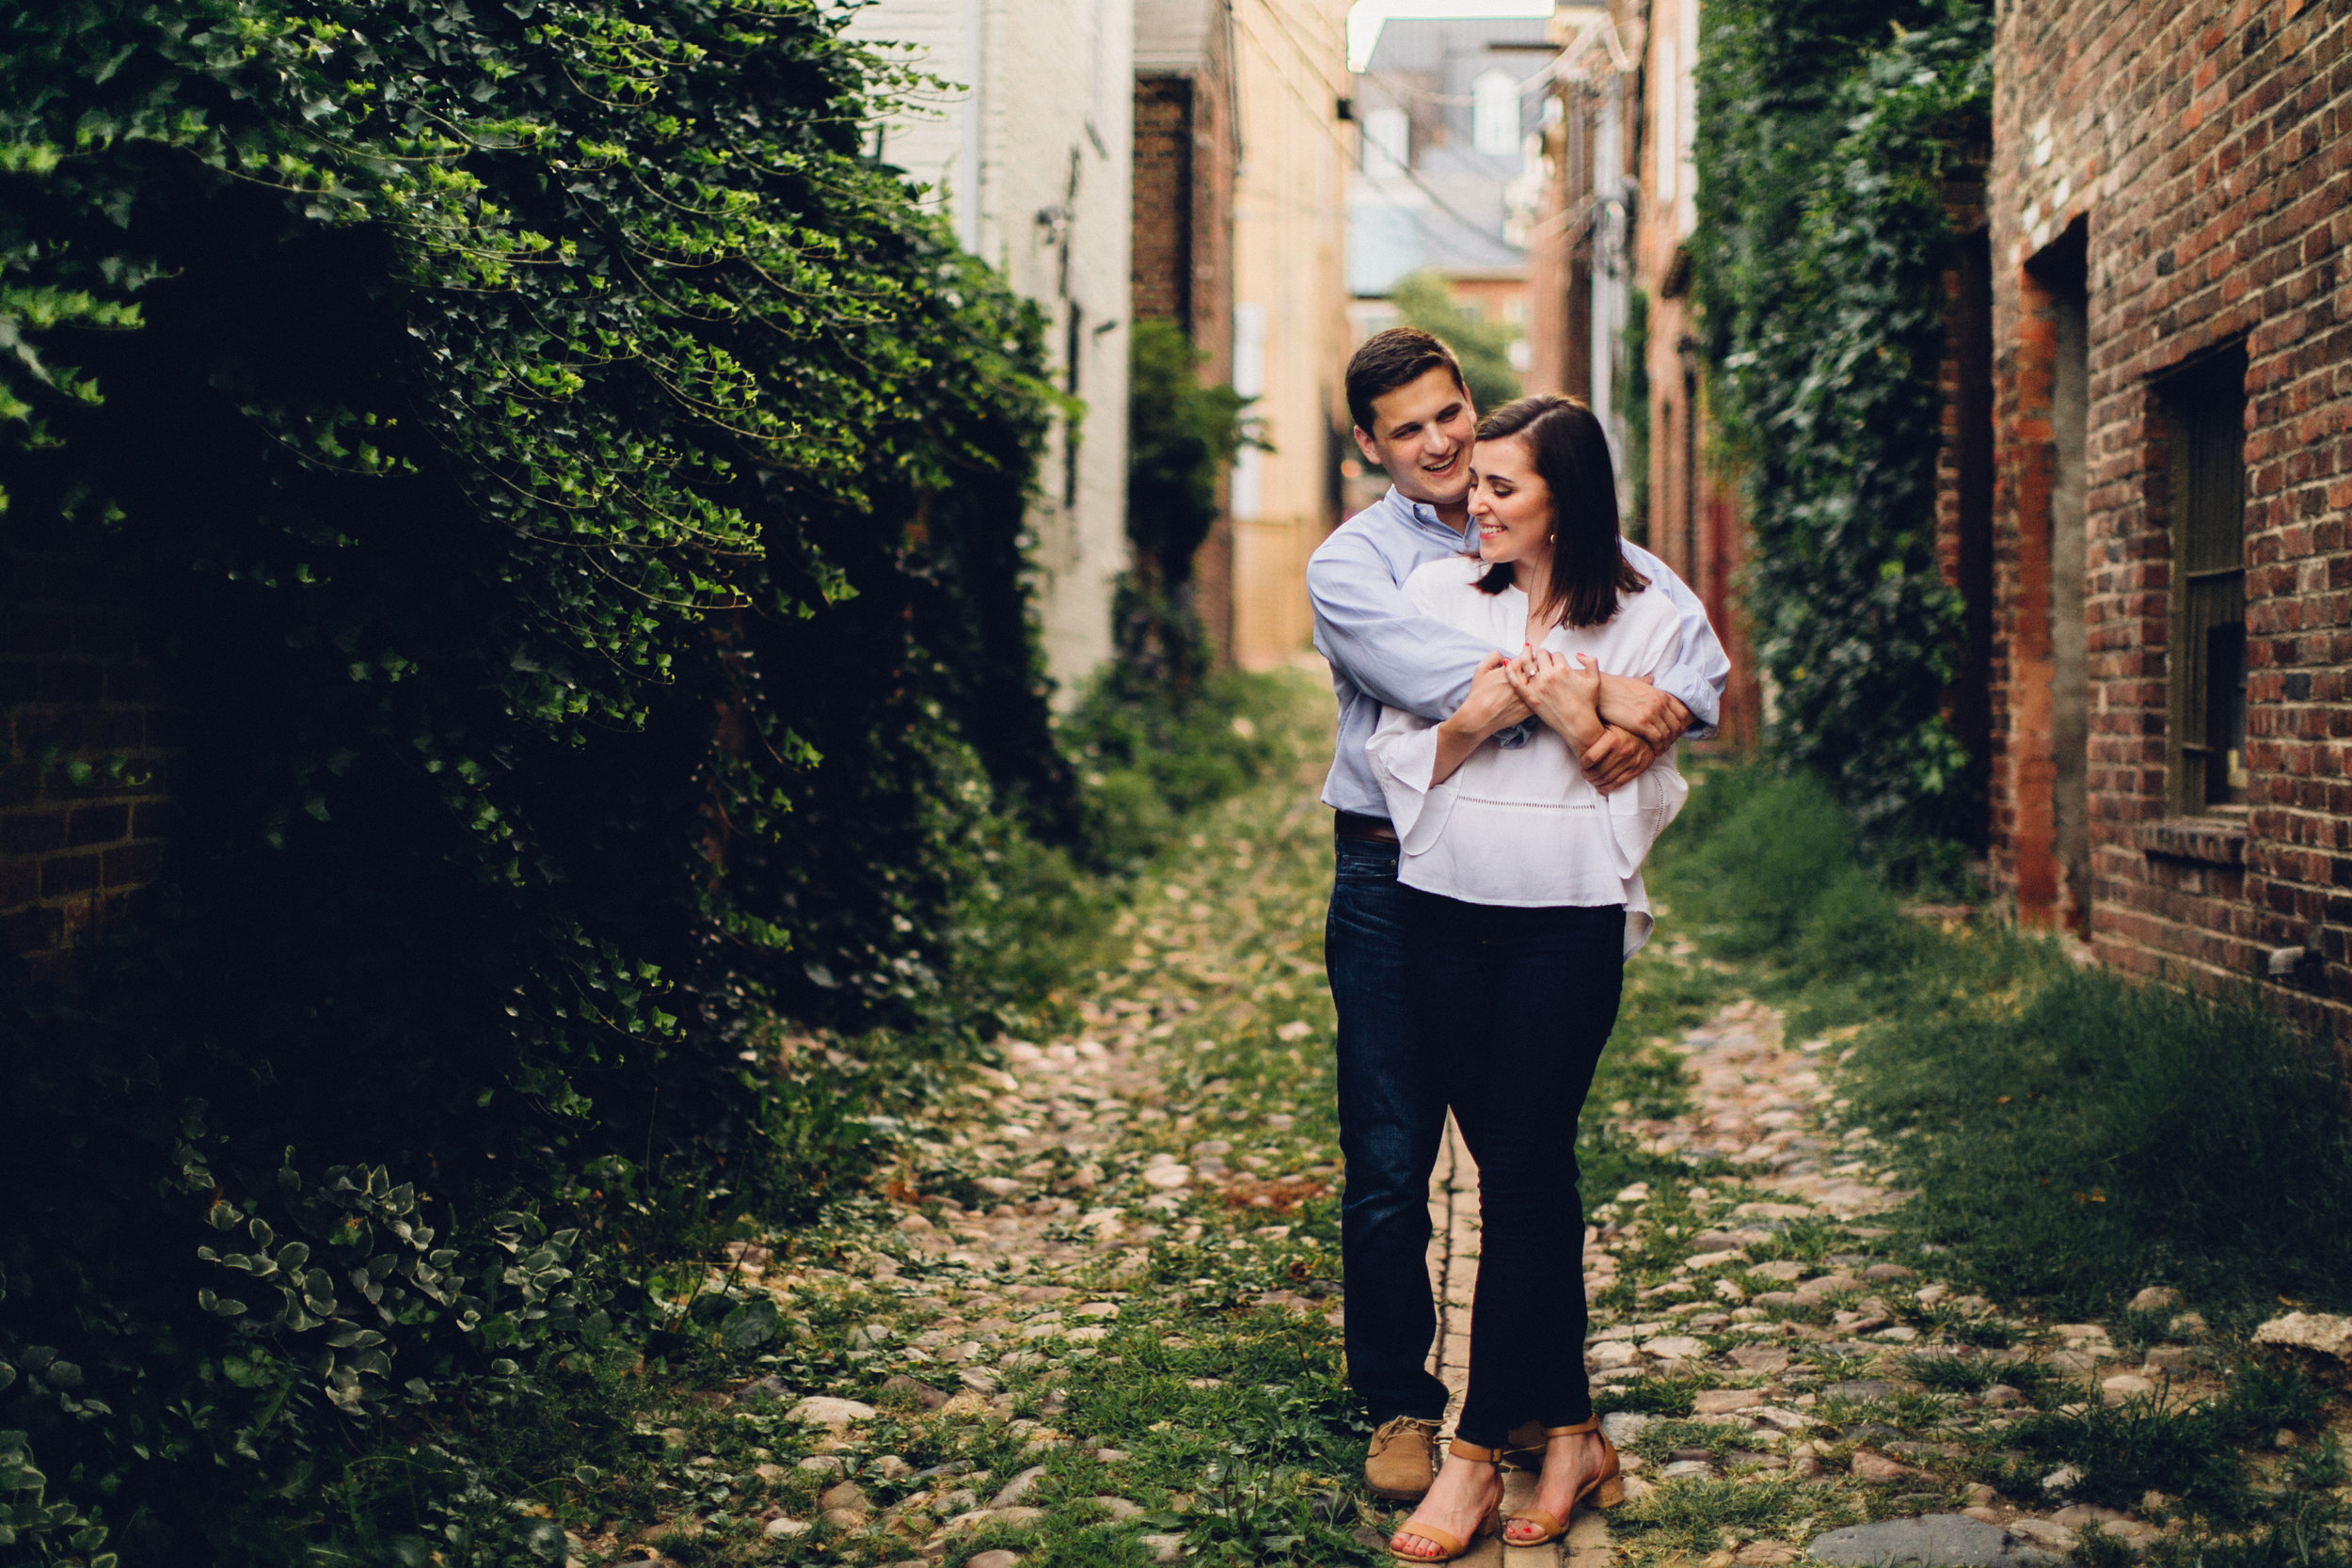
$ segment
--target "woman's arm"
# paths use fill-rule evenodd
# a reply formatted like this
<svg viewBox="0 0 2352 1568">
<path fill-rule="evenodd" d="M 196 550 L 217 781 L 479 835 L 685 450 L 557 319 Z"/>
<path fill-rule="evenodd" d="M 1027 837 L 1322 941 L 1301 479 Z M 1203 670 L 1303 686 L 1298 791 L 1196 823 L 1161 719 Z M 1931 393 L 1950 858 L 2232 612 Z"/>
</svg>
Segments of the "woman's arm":
<svg viewBox="0 0 2352 1568">
<path fill-rule="evenodd" d="M 1431 783 L 1444 783 L 1488 738 L 1526 716 L 1529 710 L 1512 681 L 1509 663 L 1501 653 L 1491 653 L 1480 663 L 1464 702 L 1438 726 L 1436 760 Z"/>
</svg>

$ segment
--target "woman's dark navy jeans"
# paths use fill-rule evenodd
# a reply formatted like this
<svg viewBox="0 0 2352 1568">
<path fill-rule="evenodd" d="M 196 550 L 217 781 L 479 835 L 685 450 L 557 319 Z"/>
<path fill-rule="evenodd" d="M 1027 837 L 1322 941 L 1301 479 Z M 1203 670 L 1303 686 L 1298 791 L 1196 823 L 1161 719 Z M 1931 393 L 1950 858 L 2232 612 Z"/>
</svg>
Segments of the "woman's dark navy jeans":
<svg viewBox="0 0 2352 1568">
<path fill-rule="evenodd" d="M 1586 1321 L 1582 1271 L 1583 1217 L 1575 1152 L 1579 1116 L 1619 1007 L 1626 914 L 1621 907 L 1510 908 L 1476 905 L 1406 889 L 1408 1003 L 1479 1175 L 1481 1215 L 1480 1259 L 1472 1311 L 1469 1387 L 1456 1430 L 1466 1442 L 1499 1448 L 1513 1428 L 1533 1418 L 1549 1427 L 1579 1423 L 1592 1414 L 1583 1359 Z M 1348 1309 L 1351 1329 L 1356 1309 L 1351 1277 Z"/>
</svg>

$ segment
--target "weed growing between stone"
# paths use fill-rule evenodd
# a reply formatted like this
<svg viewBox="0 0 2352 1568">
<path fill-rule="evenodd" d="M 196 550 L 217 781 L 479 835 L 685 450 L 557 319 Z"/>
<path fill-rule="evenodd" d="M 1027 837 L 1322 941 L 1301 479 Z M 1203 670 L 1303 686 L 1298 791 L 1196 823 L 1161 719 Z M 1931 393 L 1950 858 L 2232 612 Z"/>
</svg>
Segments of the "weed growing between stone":
<svg viewBox="0 0 2352 1568">
<path fill-rule="evenodd" d="M 2074 964 L 2056 943 L 1992 923 L 1911 919 L 1843 811 L 1817 784 L 1759 770 L 1713 770 L 1660 853 L 1657 883 L 1701 933 L 1707 958 L 1731 964 L 1742 989 L 1787 1003 L 1793 1029 L 1831 1034 L 1845 1046 L 1837 1112 L 1849 1136 L 1877 1130 L 1915 1199 L 1899 1221 L 1915 1241 L 1955 1249 L 1948 1267 L 1981 1291 L 2070 1314 L 2115 1310 L 2146 1285 L 2173 1285 L 2217 1322 L 2269 1316 L 2281 1296 L 2338 1307 L 2352 1302 L 2352 1127 L 2345 1086 L 2329 1055 L 2244 998 L 2198 998 Z"/>
<path fill-rule="evenodd" d="M 1122 894 L 1072 894 L 1099 922 L 1089 932 L 1041 922 L 1041 958 L 1013 921 L 986 939 L 1041 980 L 1025 997 L 1006 987 L 1004 1014 L 1024 1027 L 987 1067 L 948 1069 L 890 1090 L 870 1179 L 813 1195 L 818 1222 L 796 1228 L 647 1229 L 647 1253 L 673 1248 L 654 1288 L 692 1305 L 643 1378 L 625 1452 L 604 1454 L 548 1502 L 582 1562 L 643 1543 L 676 1561 L 961 1561 L 1009 1549 L 1031 1563 L 1142 1563 L 1176 1551 L 1211 1562 L 1370 1562 L 1391 1520 L 1360 1493 L 1363 1428 L 1342 1378 L 1330 1004 L 1319 947 L 1329 874 L 1328 815 L 1311 800 L 1327 733 L 1319 697 L 1254 716 L 1280 765 L 1275 783 L 1174 819 L 1167 847 Z M 1684 1072 L 1671 1042 L 1722 1001 L 1722 979 L 1700 964 L 1637 960 L 1580 1146 L 1587 1204 L 1605 1216 L 1622 1191 L 1655 1180 L 1661 1212 L 1685 1213 L 1692 1166 L 1653 1147 L 1642 1130 L 1690 1109 Z M 890 1052 L 779 1031 L 754 1054 L 822 1061 L 844 1081 Z M 1624 1300 L 1672 1275 L 1685 1250 L 1665 1243 L 1598 1296 Z M 1773 1255 L 1817 1255 L 1836 1243 L 1827 1227 L 1791 1225 Z"/>
<path fill-rule="evenodd" d="M 2008 1531 L 2000 1552 L 2065 1551 L 2091 1565 L 2343 1562 L 2352 1548 L 2344 1493 L 2344 1402 L 2303 1365 L 2252 1353 L 2245 1333 L 2286 1306 L 2343 1304 L 2352 1281 L 2352 1171 L 2341 1082 L 2328 1060 L 2259 1007 L 2140 985 L 2074 964 L 2057 945 L 1944 910 L 1911 918 L 1837 807 L 1807 782 L 1726 768 L 1704 775 L 1682 835 L 1663 845 L 1653 885 L 1697 927 L 1692 957 L 1735 990 L 1777 1000 L 1823 1068 L 1812 1135 L 1860 1179 L 1899 1185 L 1876 1231 L 1847 1229 L 1978 1295 L 1905 1280 L 1842 1305 L 1893 1323 L 1866 1338 L 1903 1340 L 1907 1354 L 1871 1357 L 1866 1345 L 1811 1348 L 1813 1449 L 1825 1471 L 1869 1481 L 1860 1504 L 1874 1521 L 1956 1510 Z M 1759 1293 L 1739 1282 L 1782 1330 L 1808 1337 L 1840 1293 L 1820 1282 Z M 1625 1386 L 1633 1403 L 1672 1415 L 1708 1399 L 1658 1370 Z M 1696 1437 L 1668 1462 L 1711 1488 L 1732 1456 Z M 1700 1550 L 1704 1491 L 1658 1514 L 1658 1526 Z M 1728 1156 L 1731 1174 L 1783 1167 L 1803 1138 L 1776 1155 L 1766 1143 Z M 1751 1540 L 1738 1561 L 1776 1561 L 1783 1546 Z M 2089 1319 L 2050 1324 L 2037 1310 Z"/>
<path fill-rule="evenodd" d="M 892 1116 L 869 1179 L 841 1185 L 802 1228 L 746 1227 L 662 1273 L 663 1290 L 696 1296 L 627 1418 L 628 1445 L 547 1502 L 583 1564 L 642 1545 L 674 1561 L 891 1564 L 1372 1563 L 1398 1516 L 1360 1492 L 1361 1427 L 1342 1378 L 1330 1006 L 1319 952 L 1329 864 L 1316 705 L 1304 703 L 1277 736 L 1284 776 L 1176 820 L 1174 836 L 1056 971 L 1060 977 L 987 1066 L 949 1069 Z M 2153 1297 L 2105 1323 L 2051 1323 L 1970 1291 L 1967 1252 L 1905 1227 L 1911 1144 L 1861 1126 L 1851 1085 L 1899 973 L 1790 980 L 1795 967 L 1698 928 L 1719 902 L 1681 851 L 1659 879 L 1661 938 L 1629 969 L 1627 1006 L 1581 1132 L 1596 1400 L 1629 1460 L 1630 1502 L 1581 1542 L 1649 1568 L 1781 1568 L 1830 1531 L 1965 1512 L 2026 1568 L 2033 1552 L 2082 1552 L 2098 1568 L 2153 1551 L 2163 1568 L 2190 1568 L 2189 1541 L 2220 1561 L 2333 1564 L 2343 1546 L 2327 1391 Z M 1798 998 L 1806 1034 L 1740 993 L 1753 985 Z M 1753 876 L 1757 858 L 1736 846 L 1715 866 Z"/>
</svg>

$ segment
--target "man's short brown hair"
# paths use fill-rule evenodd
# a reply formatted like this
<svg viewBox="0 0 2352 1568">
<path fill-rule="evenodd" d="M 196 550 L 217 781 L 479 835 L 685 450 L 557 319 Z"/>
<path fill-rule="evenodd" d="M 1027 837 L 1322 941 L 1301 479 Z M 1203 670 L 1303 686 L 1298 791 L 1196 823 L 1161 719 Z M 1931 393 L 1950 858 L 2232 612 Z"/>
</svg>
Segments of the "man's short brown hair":
<svg viewBox="0 0 2352 1568">
<path fill-rule="evenodd" d="M 1399 326 L 1376 333 L 1359 347 L 1350 360 L 1345 374 L 1345 393 L 1355 426 L 1376 437 L 1373 404 L 1376 398 L 1406 385 L 1437 368 L 1447 369 L 1467 398 L 1468 389 L 1454 354 L 1441 340 L 1421 328 Z"/>
</svg>

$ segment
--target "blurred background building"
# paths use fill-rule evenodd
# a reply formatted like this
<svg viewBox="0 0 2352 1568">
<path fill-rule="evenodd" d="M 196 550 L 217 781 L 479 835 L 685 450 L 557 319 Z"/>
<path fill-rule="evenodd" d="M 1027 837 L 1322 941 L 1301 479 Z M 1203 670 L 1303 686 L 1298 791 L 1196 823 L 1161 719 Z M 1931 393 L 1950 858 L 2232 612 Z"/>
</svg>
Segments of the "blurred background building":
<svg viewBox="0 0 2352 1568">
<path fill-rule="evenodd" d="M 1066 391 L 1085 404 L 1085 417 L 1056 428 L 1031 514 L 1041 577 L 1039 607 L 1049 666 L 1067 698 L 1112 652 L 1110 607 L 1117 581 L 1129 563 L 1124 512 L 1136 21 L 1133 0 L 873 0 L 855 15 L 852 31 L 954 87 L 914 103 L 880 130 L 880 154 L 929 188 L 966 247 L 996 266 L 1045 312 L 1056 374 Z"/>
<path fill-rule="evenodd" d="M 1352 104 L 1359 130 L 1359 165 L 1349 183 L 1348 283 L 1358 325 L 1376 331 L 1393 319 L 1381 306 L 1406 278 L 1426 272 L 1443 280 L 1453 300 L 1518 331 L 1515 369 L 1523 370 L 1528 306 L 1527 242 L 1541 191 L 1539 125 L 1546 100 L 1539 89 L 1555 54 L 1544 19 L 1466 18 L 1386 20 L 1358 73 Z"/>
<path fill-rule="evenodd" d="M 1235 29 L 1242 148 L 1235 197 L 1232 386 L 1254 404 L 1269 451 L 1246 451 L 1234 467 L 1230 485 L 1233 541 L 1233 657 L 1246 666 L 1263 667 L 1306 656 L 1311 629 L 1305 591 L 1306 559 L 1338 520 L 1337 463 L 1344 419 L 1341 384 L 1349 343 L 1345 309 L 1346 177 L 1355 153 L 1352 129 L 1342 121 L 1348 91 L 1344 0 L 1227 0 Z"/>
<path fill-rule="evenodd" d="M 1136 322 L 1166 320 L 1184 329 L 1201 357 L 1200 377 L 1208 385 L 1229 384 L 1233 375 L 1235 194 L 1243 149 L 1237 29 L 1227 0 L 1136 0 L 1135 159 L 1132 225 L 1132 311 Z M 1224 511 L 1194 561 L 1193 604 L 1217 662 L 1231 663 L 1235 644 L 1234 547 L 1230 479 L 1223 491 Z"/>
<path fill-rule="evenodd" d="M 1245 450 L 1225 483 L 1225 514 L 1196 562 L 1193 599 L 1220 661 L 1263 666 L 1291 660 L 1310 649 L 1304 562 L 1338 519 L 1342 370 L 1350 346 L 1346 310 L 1347 182 L 1359 156 L 1349 108 L 1346 0 L 876 0 L 858 14 L 854 30 L 954 87 L 912 105 L 882 130 L 882 155 L 930 188 L 965 243 L 1046 311 L 1057 374 L 1087 409 L 1077 425 L 1057 431 L 1035 515 L 1042 623 L 1053 673 L 1069 692 L 1111 654 L 1110 602 L 1130 559 L 1124 523 L 1128 324 L 1155 318 L 1181 325 L 1203 356 L 1200 376 L 1244 394 L 1267 450 Z"/>
</svg>

